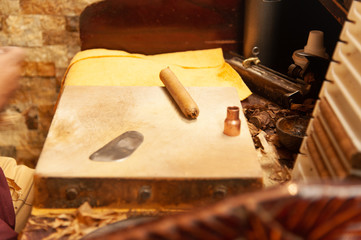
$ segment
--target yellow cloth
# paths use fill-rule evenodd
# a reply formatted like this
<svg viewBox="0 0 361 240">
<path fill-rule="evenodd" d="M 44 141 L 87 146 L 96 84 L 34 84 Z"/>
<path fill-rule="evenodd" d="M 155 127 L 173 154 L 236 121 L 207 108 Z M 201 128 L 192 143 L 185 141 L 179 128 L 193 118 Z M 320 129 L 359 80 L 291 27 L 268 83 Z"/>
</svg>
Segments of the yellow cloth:
<svg viewBox="0 0 361 240">
<path fill-rule="evenodd" d="M 63 85 L 100 86 L 164 86 L 159 77 L 159 72 L 163 69 L 169 66 L 184 86 L 226 86 L 235 87 L 239 93 L 240 100 L 247 98 L 251 93 L 238 74 L 230 65 L 226 63 L 223 57 L 222 49 L 218 49 L 200 50 L 153 55 L 131 54 L 126 52 L 117 50 L 93 49 L 79 52 L 72 60 L 63 81 Z"/>
</svg>

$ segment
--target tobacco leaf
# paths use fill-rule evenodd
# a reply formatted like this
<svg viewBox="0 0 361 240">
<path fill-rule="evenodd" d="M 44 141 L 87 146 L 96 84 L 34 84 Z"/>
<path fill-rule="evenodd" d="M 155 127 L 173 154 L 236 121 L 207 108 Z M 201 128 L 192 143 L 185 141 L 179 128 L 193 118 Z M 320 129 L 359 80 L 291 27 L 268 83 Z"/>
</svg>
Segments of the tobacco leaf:
<svg viewBox="0 0 361 240">
<path fill-rule="evenodd" d="M 61 214 L 50 213 L 45 215 L 37 216 L 31 216 L 26 227 L 27 234 L 21 238 L 22 240 L 33 239 L 37 239 L 30 236 L 25 236 L 34 233 L 31 235 L 37 236 L 42 235 L 44 240 L 62 239 L 75 240 L 81 239 L 81 238 L 97 229 L 106 225 L 126 219 L 127 215 L 125 213 L 121 213 L 111 210 L 104 210 L 94 209 L 86 202 L 80 206 L 75 213 Z"/>
<path fill-rule="evenodd" d="M 6 178 L 7 182 L 8 185 L 10 190 L 14 190 L 12 191 L 11 192 L 12 198 L 14 199 L 18 199 L 21 195 L 22 194 L 21 190 L 22 190 L 20 186 L 18 186 L 16 182 L 14 182 L 16 181 L 10 178 Z"/>
</svg>

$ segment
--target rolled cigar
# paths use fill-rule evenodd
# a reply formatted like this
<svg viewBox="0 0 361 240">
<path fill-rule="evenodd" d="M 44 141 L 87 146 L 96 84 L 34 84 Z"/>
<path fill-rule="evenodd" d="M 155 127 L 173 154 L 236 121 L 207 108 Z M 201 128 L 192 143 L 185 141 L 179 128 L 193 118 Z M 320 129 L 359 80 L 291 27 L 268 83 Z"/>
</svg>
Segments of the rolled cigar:
<svg viewBox="0 0 361 240">
<path fill-rule="evenodd" d="M 199 113 L 199 109 L 197 105 L 188 92 L 180 82 L 176 76 L 171 70 L 169 67 L 168 67 L 160 71 L 160 78 L 163 83 L 172 97 L 175 101 L 185 116 L 186 117 L 191 119 L 195 119 L 198 117 Z"/>
</svg>

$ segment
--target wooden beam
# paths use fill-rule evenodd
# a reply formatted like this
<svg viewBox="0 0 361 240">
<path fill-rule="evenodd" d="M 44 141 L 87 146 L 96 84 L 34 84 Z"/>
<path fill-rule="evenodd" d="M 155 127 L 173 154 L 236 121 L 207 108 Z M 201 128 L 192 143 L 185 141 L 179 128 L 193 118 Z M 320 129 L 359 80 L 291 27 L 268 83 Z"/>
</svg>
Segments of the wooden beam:
<svg viewBox="0 0 361 240">
<path fill-rule="evenodd" d="M 343 25 L 347 18 L 348 10 L 337 0 L 319 0 L 319 1 L 332 15 L 341 25 Z"/>
</svg>

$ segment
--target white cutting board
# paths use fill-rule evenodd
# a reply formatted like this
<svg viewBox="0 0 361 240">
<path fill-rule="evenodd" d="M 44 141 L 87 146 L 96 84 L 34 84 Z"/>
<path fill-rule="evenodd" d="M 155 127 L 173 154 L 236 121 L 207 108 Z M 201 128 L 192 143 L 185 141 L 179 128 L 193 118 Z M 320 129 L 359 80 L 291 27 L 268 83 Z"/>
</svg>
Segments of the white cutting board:
<svg viewBox="0 0 361 240">
<path fill-rule="evenodd" d="M 187 89 L 199 107 L 200 111 L 199 117 L 195 120 L 189 120 L 184 117 L 164 87 L 77 86 L 65 86 L 61 99 L 58 106 L 42 152 L 36 168 L 36 175 L 40 177 L 92 177 L 105 178 L 109 177 L 154 179 L 155 178 L 205 178 L 262 179 L 261 169 L 236 90 L 230 87 L 191 87 Z M 124 160 L 117 162 L 98 162 L 90 160 L 89 156 L 94 152 L 116 137 L 127 131 L 138 131 L 144 135 L 144 141 L 132 155 Z M 230 137 L 223 134 L 224 122 L 228 106 L 240 106 L 241 134 L 236 137 Z"/>
</svg>

